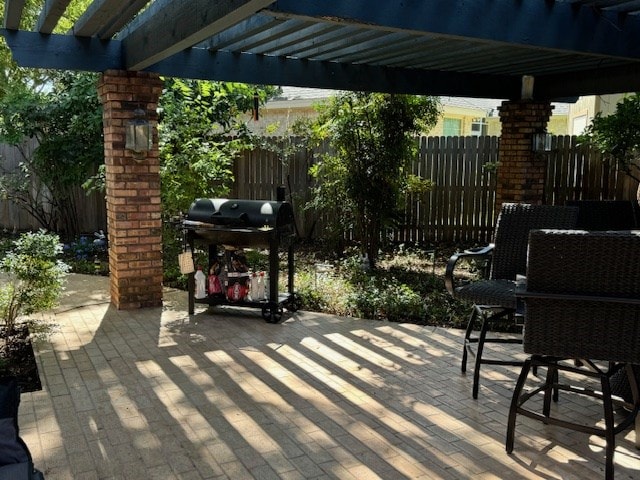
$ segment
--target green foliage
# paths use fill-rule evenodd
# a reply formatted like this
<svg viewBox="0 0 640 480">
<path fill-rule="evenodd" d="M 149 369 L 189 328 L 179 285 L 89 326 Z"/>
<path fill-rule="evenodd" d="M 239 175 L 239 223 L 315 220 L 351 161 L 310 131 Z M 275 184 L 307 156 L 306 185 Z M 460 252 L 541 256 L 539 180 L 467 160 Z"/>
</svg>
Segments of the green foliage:
<svg viewBox="0 0 640 480">
<path fill-rule="evenodd" d="M 312 200 L 306 205 L 306 209 L 312 209 L 320 214 L 327 213 L 332 216 L 332 221 L 326 223 L 323 240 L 339 254 L 344 250 L 344 234 L 352 228 L 355 214 L 352 201 L 347 194 L 345 182 L 347 171 L 346 166 L 342 160 L 336 156 L 326 154 L 321 157 L 319 161 L 312 165 L 309 171 L 311 176 L 318 181 L 312 192 Z"/>
<path fill-rule="evenodd" d="M 7 336 L 13 333 L 16 321 L 19 316 L 28 315 L 50 309 L 57 304 L 64 285 L 64 279 L 69 267 L 58 258 L 63 249 L 58 236 L 41 231 L 34 233 L 24 233 L 15 241 L 13 247 L 0 262 L 0 271 L 6 279 L 0 289 L 0 321 L 5 328 L 4 332 Z"/>
<path fill-rule="evenodd" d="M 414 187 L 418 192 L 430 186 L 416 177 L 409 177 L 409 163 L 415 156 L 417 148 L 415 137 L 419 132 L 427 130 L 436 123 L 439 113 L 439 101 L 432 97 L 356 92 L 346 92 L 332 98 L 328 104 L 321 106 L 320 115 L 316 123 L 312 124 L 309 131 L 313 139 L 328 139 L 335 153 L 323 156 L 310 172 L 314 177 L 322 180 L 314 190 L 313 205 L 318 208 L 334 210 L 340 220 L 332 234 L 337 236 L 337 231 L 352 227 L 357 238 L 373 263 L 377 257 L 383 230 L 393 219 L 398 209 L 401 195 Z"/>
<path fill-rule="evenodd" d="M 57 73 L 51 70 L 18 67 L 14 60 L 4 37 L 0 35 L 0 100 L 7 94 L 26 87 L 35 92 L 41 92 L 47 88 Z M 62 33 L 68 31 L 73 23 L 93 0 L 72 0 L 66 8 L 54 33 Z M 43 0 L 25 0 L 20 29 L 33 30 L 44 4 Z M 4 5 L 0 10 L 0 15 L 4 14 Z"/>
<path fill-rule="evenodd" d="M 302 309 L 334 314 L 357 316 L 361 318 L 404 322 L 451 327 L 461 327 L 466 321 L 470 306 L 452 298 L 445 290 L 443 279 L 433 271 L 431 255 L 420 249 L 407 249 L 401 248 L 380 257 L 378 269 L 367 271 L 363 270 L 359 255 L 350 255 L 336 263 L 329 273 L 318 273 L 313 269 L 314 260 L 308 260 L 296 269 L 295 287 L 297 295 L 301 298 Z"/>
<path fill-rule="evenodd" d="M 352 288 L 352 286 L 346 278 L 340 275 L 334 274 L 318 274 L 311 268 L 297 268 L 295 275 L 295 280 L 296 292 L 301 302 L 301 308 L 306 310 L 317 311 L 329 314 L 342 315 L 350 315 L 350 310 L 347 300 Z"/>
<path fill-rule="evenodd" d="M 359 317 L 374 319 L 386 319 L 390 321 L 420 321 L 424 315 L 423 298 L 415 286 L 404 283 L 391 272 L 378 269 L 373 273 L 352 276 L 350 281 L 354 282 L 351 293 L 348 297 L 348 304 L 354 314 Z"/>
<path fill-rule="evenodd" d="M 251 270 L 256 271 L 269 271 L 269 255 L 267 251 L 261 250 L 245 249 L 245 255 L 247 260 L 247 264 L 251 267 Z"/>
<path fill-rule="evenodd" d="M 73 236 L 79 233 L 75 191 L 103 159 L 102 126 L 102 111 L 96 90 L 96 75 L 62 73 L 55 75 L 50 90 L 45 93 L 37 93 L 26 87 L 18 88 L 4 96 L 0 101 L 0 139 L 17 146 L 23 155 L 19 171 L 5 172 L 0 179 L 0 194 L 21 206 L 39 222 L 43 228 Z M 31 156 L 23 147 L 24 139 L 35 138 L 39 144 Z"/>
<path fill-rule="evenodd" d="M 255 92 L 263 102 L 276 90 L 272 87 L 258 87 L 237 83 L 166 79 L 163 93 L 160 99 L 159 147 L 161 163 L 162 201 L 165 215 L 170 216 L 186 211 L 195 198 L 217 197 L 227 195 L 233 182 L 232 161 L 241 151 L 251 146 L 251 137 L 245 123 L 241 120 L 241 114 L 252 109 Z"/>
<path fill-rule="evenodd" d="M 640 181 L 640 176 L 637 169 L 640 165 L 640 94 L 636 93 L 622 99 L 617 105 L 616 110 L 613 114 L 605 116 L 598 112 L 582 136 L 583 140 L 595 145 L 603 154 L 610 156 L 618 163 L 619 168 L 636 180 Z"/>
<path fill-rule="evenodd" d="M 108 254 L 105 242 L 95 242 L 97 238 L 83 235 L 63 245 L 63 253 L 62 258 L 65 263 L 69 265 L 70 272 L 81 274 L 91 274 L 104 275 L 108 274 Z"/>
<path fill-rule="evenodd" d="M 162 234 L 162 241 L 163 249 L 162 253 L 163 259 L 163 285 L 186 289 L 187 287 L 187 276 L 182 274 L 179 269 L 178 260 L 178 255 L 183 251 L 182 246 L 182 236 L 180 230 L 170 225 L 163 225 Z"/>
</svg>

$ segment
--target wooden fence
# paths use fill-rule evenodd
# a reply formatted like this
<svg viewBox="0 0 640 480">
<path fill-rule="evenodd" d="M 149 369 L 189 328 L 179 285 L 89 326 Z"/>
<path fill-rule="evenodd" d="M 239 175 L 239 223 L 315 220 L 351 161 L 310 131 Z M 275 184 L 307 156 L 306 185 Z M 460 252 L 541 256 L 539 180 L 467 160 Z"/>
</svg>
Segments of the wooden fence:
<svg viewBox="0 0 640 480">
<path fill-rule="evenodd" d="M 410 195 L 405 199 L 403 218 L 387 234 L 392 241 L 402 243 L 430 244 L 439 242 L 484 243 L 490 240 L 495 220 L 495 198 L 496 180 L 492 168 L 498 160 L 499 137 L 423 137 L 418 140 L 418 154 L 412 165 L 412 172 L 433 182 L 433 189 L 422 195 Z M 308 172 L 316 157 L 327 150 L 327 144 L 316 150 L 299 150 L 284 156 L 275 152 L 289 151 L 292 139 L 269 139 L 280 144 L 278 149 L 257 149 L 246 153 L 234 163 L 235 186 L 231 196 L 238 198 L 261 199 L 276 199 L 276 186 L 285 186 L 288 200 L 294 204 L 298 232 L 303 238 L 318 238 L 328 223 L 334 221 L 329 212 L 305 209 L 305 205 L 311 200 L 314 181 Z M 576 137 L 559 136 L 552 139 L 552 151 L 544 154 L 548 160 L 548 175 L 545 188 L 545 203 L 563 205 L 567 200 L 588 199 L 635 199 L 638 184 L 601 158 L 600 154 L 584 145 L 578 145 Z M 79 204 L 80 223 L 84 231 L 91 232 L 106 227 L 105 201 L 98 193 L 88 197 L 79 189 L 78 193 L 83 199 Z M 6 200 L 0 199 L 0 228 L 24 230 L 39 227 L 26 213 Z M 0 145 L 0 172 L 18 168 L 19 154 L 11 147 Z M 26 145 L 27 150 L 35 145 Z"/>
<path fill-rule="evenodd" d="M 36 228 L 35 221 L 29 216 L 27 212 L 11 201 L 3 199 L 0 194 L 0 227 L 12 230 L 24 230 Z M 12 174 L 19 170 L 19 165 L 22 160 L 24 155 L 28 156 L 31 155 L 37 144 L 33 141 L 26 141 L 19 147 L 14 147 L 10 145 L 0 144 L 0 175 Z"/>
<path fill-rule="evenodd" d="M 490 240 L 495 222 L 495 201 L 496 181 L 494 169 L 498 160 L 499 137 L 423 137 L 419 139 L 418 155 L 412 166 L 412 172 L 433 182 L 433 190 L 419 196 L 409 196 L 405 199 L 404 219 L 387 235 L 393 242 L 404 243 L 430 244 L 439 242 L 484 243 Z M 240 198 L 275 199 L 277 185 L 285 185 L 294 205 L 299 233 L 304 237 L 318 237 L 331 217 L 325 212 L 310 212 L 303 207 L 310 198 L 314 180 L 307 173 L 316 156 L 328 150 L 326 145 L 317 150 L 298 152 L 283 159 L 271 151 L 259 150 L 248 152 L 235 163 L 236 182 L 233 194 Z M 577 136 L 558 136 L 553 138 L 551 152 L 543 153 L 548 159 L 548 175 L 546 181 L 544 203 L 563 205 L 567 200 L 590 199 L 635 199 L 638 184 L 633 180 L 602 159 L 598 152 L 578 143 Z"/>
<path fill-rule="evenodd" d="M 78 224 L 81 230 L 86 233 L 91 233 L 102 229 L 106 231 L 106 205 L 103 194 L 97 192 L 88 194 L 79 186 L 74 192 L 74 195 L 78 209 Z M 5 199 L 0 195 L 0 228 L 15 231 L 35 230 L 41 227 L 39 223 L 22 208 L 9 200 Z M 38 143 L 34 140 L 28 140 L 18 147 L 4 144 L 0 144 L 0 175 L 14 174 L 19 171 L 19 165 L 25 156 L 31 156 Z"/>
</svg>

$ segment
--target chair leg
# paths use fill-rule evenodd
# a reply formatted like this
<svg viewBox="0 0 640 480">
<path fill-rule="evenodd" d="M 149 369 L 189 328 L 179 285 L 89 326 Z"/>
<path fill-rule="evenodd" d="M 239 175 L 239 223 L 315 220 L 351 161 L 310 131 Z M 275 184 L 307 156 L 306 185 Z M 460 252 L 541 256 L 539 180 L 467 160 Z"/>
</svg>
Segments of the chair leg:
<svg viewBox="0 0 640 480">
<path fill-rule="evenodd" d="M 640 387 L 638 384 L 636 372 L 634 366 L 628 363 L 625 367 L 630 388 L 631 392 L 631 396 L 633 404 L 632 408 L 639 409 L 640 405 Z M 635 445 L 637 449 L 640 449 L 640 414 L 636 414 L 635 423 Z"/>
<path fill-rule="evenodd" d="M 478 397 L 481 363 L 482 365 L 482 358 L 485 341 L 487 334 L 489 326 L 489 322 L 486 315 L 482 314 L 482 320 L 480 333 L 478 339 L 478 344 L 476 350 L 476 356 L 473 381 L 472 394 L 473 399 L 477 399 Z"/>
<path fill-rule="evenodd" d="M 547 369 L 547 373 L 545 381 L 544 391 L 543 408 L 543 415 L 548 418 L 550 415 L 550 410 L 552 397 L 557 403 L 557 390 L 554 386 L 554 382 L 557 382 L 558 378 L 558 370 L 555 364 L 550 363 Z"/>
<path fill-rule="evenodd" d="M 605 425 L 605 429 L 604 433 L 606 445 L 605 452 L 605 480 L 613 480 L 614 476 L 614 471 L 613 458 L 615 450 L 615 428 L 614 421 L 613 404 L 611 396 L 611 389 L 608 376 L 602 375 L 601 380 L 602 396 Z"/>
<path fill-rule="evenodd" d="M 531 360 L 527 358 L 524 362 L 522 369 L 515 386 L 510 406 L 507 425 L 506 448 L 507 453 L 512 453 L 514 446 L 514 442 L 516 419 L 520 401 L 520 397 L 528 376 L 531 366 Z"/>
<path fill-rule="evenodd" d="M 463 351 L 461 369 L 462 373 L 466 373 L 466 369 L 468 356 L 468 350 L 472 332 L 476 322 L 478 313 L 478 309 L 474 306 L 470 315 L 468 323 L 465 334 L 463 345 Z"/>
</svg>

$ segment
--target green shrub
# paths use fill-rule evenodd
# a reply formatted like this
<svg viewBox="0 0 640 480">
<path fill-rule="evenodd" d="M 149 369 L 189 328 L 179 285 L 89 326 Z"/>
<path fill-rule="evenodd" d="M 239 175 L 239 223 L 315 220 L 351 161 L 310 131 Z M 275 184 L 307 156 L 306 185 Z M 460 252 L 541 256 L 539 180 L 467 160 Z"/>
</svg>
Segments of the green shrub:
<svg viewBox="0 0 640 480">
<path fill-rule="evenodd" d="M 64 278 L 69 268 L 67 264 L 58 259 L 62 251 L 62 246 L 57 235 L 41 231 L 34 233 L 25 233 L 13 242 L 13 248 L 9 250 L 0 262 L 0 271 L 5 274 L 5 280 L 0 289 L 0 321 L 5 328 L 5 334 L 9 336 L 13 333 L 17 318 L 24 315 L 28 315 L 50 309 L 56 305 L 63 290 Z"/>
<path fill-rule="evenodd" d="M 406 284 L 392 283 L 383 290 L 381 297 L 381 311 L 388 320 L 397 322 L 404 321 L 421 320 L 424 316 L 424 305 L 422 297 Z"/>
<path fill-rule="evenodd" d="M 295 291 L 301 300 L 301 304 L 300 308 L 305 310 L 318 311 L 325 313 L 339 315 L 350 315 L 347 303 L 347 298 L 352 288 L 351 284 L 342 277 L 336 274 L 316 274 L 315 270 L 312 265 L 310 268 L 301 268 L 295 271 Z"/>
</svg>

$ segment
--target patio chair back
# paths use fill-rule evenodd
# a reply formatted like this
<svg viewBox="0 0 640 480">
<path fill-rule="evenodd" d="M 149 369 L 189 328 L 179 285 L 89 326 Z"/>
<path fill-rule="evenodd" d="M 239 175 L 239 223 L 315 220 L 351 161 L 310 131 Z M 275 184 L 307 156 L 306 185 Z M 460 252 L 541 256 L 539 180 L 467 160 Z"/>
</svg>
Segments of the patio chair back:
<svg viewBox="0 0 640 480">
<path fill-rule="evenodd" d="M 530 233 L 529 262 L 527 276 L 527 293 L 552 294 L 552 298 L 526 298 L 525 332 L 523 341 L 525 353 L 547 355 L 564 358 L 580 358 L 640 364 L 640 231 L 593 232 L 540 230 Z"/>
<path fill-rule="evenodd" d="M 580 200 L 567 202 L 567 206 L 577 206 L 579 209 L 578 220 L 576 226 L 577 229 L 590 230 L 627 230 L 634 229 L 639 227 L 638 220 L 638 206 L 637 202 L 618 200 Z"/>
<path fill-rule="evenodd" d="M 502 279 L 515 280 L 517 274 L 526 274 L 528 239 L 530 231 L 536 229 L 567 229 L 575 227 L 578 215 L 578 208 L 569 206 L 533 205 L 528 204 L 506 203 L 502 206 L 496 225 L 493 242 L 495 246 L 492 256 L 490 279 Z"/>
</svg>

